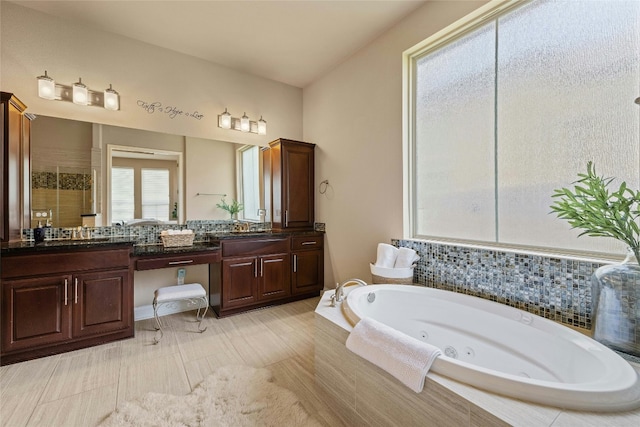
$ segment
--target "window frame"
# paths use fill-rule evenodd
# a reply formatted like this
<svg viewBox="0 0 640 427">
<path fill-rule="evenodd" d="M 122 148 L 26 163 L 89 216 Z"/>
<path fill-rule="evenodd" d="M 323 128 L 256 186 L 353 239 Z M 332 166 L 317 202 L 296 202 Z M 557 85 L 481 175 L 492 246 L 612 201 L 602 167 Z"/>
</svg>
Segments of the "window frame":
<svg viewBox="0 0 640 427">
<path fill-rule="evenodd" d="M 493 250 L 497 249 L 535 254 L 540 254 L 563 257 L 602 261 L 619 260 L 614 254 L 557 248 L 486 241 L 478 241 L 430 236 L 416 236 L 416 190 L 414 182 L 414 176 L 416 172 L 415 155 L 416 130 L 413 118 L 416 110 L 415 100 L 416 80 L 415 66 L 417 61 L 446 44 L 459 38 L 514 8 L 524 5 L 532 0 L 493 0 L 468 15 L 456 21 L 419 43 L 403 52 L 402 59 L 402 87 L 402 125 L 403 141 L 402 145 L 403 173 L 403 238 L 411 240 L 424 241 Z"/>
</svg>

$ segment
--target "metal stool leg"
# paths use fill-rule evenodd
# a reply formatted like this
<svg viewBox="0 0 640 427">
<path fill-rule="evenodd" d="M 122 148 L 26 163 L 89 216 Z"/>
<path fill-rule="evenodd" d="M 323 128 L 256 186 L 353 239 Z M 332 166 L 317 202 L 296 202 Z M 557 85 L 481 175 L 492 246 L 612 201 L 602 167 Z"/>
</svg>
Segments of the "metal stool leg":
<svg viewBox="0 0 640 427">
<path fill-rule="evenodd" d="M 196 318 L 199 322 L 198 327 L 199 332 L 201 333 L 205 331 L 206 331 L 207 327 L 202 328 L 202 323 L 207 312 L 209 307 L 208 301 L 206 297 L 206 296 L 201 298 L 201 300 L 205 305 L 204 312 L 201 317 L 200 315 L 201 308 L 202 308 L 200 304 L 197 310 L 196 317 Z"/>
<path fill-rule="evenodd" d="M 156 333 L 154 336 L 153 345 L 158 344 L 161 339 L 162 339 L 163 335 L 162 327 L 158 314 L 158 304 L 156 300 L 154 298 L 153 305 L 154 312 L 154 316 L 156 323 L 156 328 L 155 326 Z M 158 335 L 158 331 L 159 333 L 159 338 Z"/>
</svg>

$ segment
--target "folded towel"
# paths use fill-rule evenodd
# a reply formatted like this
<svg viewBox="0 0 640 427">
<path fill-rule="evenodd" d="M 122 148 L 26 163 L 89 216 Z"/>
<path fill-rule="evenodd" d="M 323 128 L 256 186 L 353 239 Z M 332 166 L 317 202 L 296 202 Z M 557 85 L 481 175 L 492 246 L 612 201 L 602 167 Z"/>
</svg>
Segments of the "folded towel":
<svg viewBox="0 0 640 427">
<path fill-rule="evenodd" d="M 383 243 L 379 243 L 377 249 L 377 255 L 376 266 L 387 268 L 393 268 L 397 257 L 398 248 L 388 244 Z"/>
<path fill-rule="evenodd" d="M 365 317 L 359 321 L 347 339 L 346 344 L 348 349 L 388 372 L 416 393 L 421 392 L 424 386 L 425 376 L 435 359 L 442 353 L 439 348 L 409 336 L 371 318 Z"/>
<path fill-rule="evenodd" d="M 407 268 L 412 266 L 416 262 L 420 259 L 415 250 L 408 248 L 402 247 L 398 249 L 396 260 L 393 268 Z"/>
</svg>

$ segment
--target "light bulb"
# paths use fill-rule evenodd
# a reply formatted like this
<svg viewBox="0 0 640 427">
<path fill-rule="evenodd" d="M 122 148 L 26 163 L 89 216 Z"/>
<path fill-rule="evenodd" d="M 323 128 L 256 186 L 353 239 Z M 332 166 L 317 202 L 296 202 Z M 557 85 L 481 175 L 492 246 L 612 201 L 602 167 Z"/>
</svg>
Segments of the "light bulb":
<svg viewBox="0 0 640 427">
<path fill-rule="evenodd" d="M 44 99 L 53 100 L 55 99 L 55 82 L 52 78 L 47 75 L 47 71 L 45 69 L 45 75 L 37 77 L 38 81 L 38 96 Z"/>
<path fill-rule="evenodd" d="M 105 89 L 104 94 L 104 108 L 110 110 L 114 111 L 119 110 L 119 96 L 118 92 L 112 89 L 112 85 L 110 84 L 109 88 Z"/>
<path fill-rule="evenodd" d="M 221 128 L 226 129 L 230 129 L 231 127 L 231 114 L 229 113 L 228 112 L 226 107 L 225 110 L 220 116 L 219 114 L 219 122 L 218 126 Z"/>
<path fill-rule="evenodd" d="M 250 130 L 250 122 L 248 116 L 246 116 L 246 112 L 245 112 L 240 121 L 240 130 L 243 132 L 249 132 Z"/>
<path fill-rule="evenodd" d="M 79 105 L 88 105 L 89 100 L 88 95 L 88 90 L 87 86 L 83 84 L 81 78 L 79 78 L 79 81 L 73 84 L 73 102 Z"/>
<path fill-rule="evenodd" d="M 261 135 L 266 135 L 267 123 L 261 116 L 258 122 L 258 134 Z"/>
</svg>

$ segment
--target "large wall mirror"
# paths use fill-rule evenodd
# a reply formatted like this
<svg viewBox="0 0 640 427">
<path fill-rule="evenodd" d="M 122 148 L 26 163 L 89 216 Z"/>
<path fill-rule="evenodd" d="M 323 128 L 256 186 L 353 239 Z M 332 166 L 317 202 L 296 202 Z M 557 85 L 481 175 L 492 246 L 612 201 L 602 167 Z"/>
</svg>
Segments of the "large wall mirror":
<svg viewBox="0 0 640 427">
<path fill-rule="evenodd" d="M 239 217 L 248 220 L 260 220 L 259 209 L 264 206 L 260 148 L 221 141 L 216 141 L 44 116 L 38 116 L 31 124 L 31 227 L 48 224 L 57 227 L 152 224 L 157 223 L 183 223 L 187 220 L 203 220 L 228 219 L 228 214 L 215 206 L 223 198 L 240 200 L 247 208 Z"/>
</svg>

